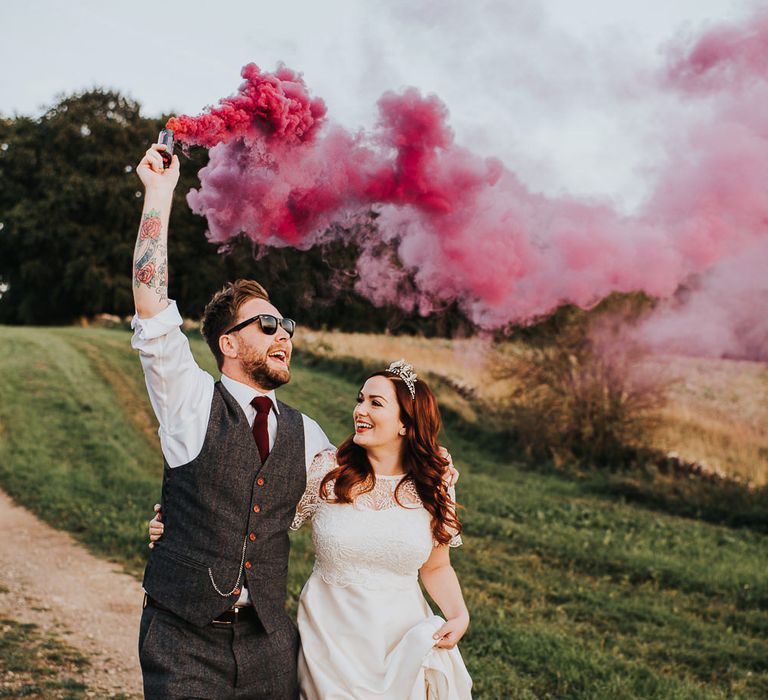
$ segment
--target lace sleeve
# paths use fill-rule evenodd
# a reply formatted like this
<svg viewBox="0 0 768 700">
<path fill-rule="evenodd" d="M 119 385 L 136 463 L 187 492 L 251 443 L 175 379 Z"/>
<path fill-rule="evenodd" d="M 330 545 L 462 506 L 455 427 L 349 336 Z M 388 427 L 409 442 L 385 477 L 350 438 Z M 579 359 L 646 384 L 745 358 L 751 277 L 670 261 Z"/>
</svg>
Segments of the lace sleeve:
<svg viewBox="0 0 768 700">
<path fill-rule="evenodd" d="M 453 548 L 463 545 L 463 541 L 461 535 L 453 528 L 447 526 L 447 530 L 451 535 L 451 539 L 447 546 Z M 448 489 L 449 496 L 454 505 L 452 509 L 455 516 L 455 504 L 456 500 L 455 487 L 451 486 Z"/>
<path fill-rule="evenodd" d="M 336 450 L 326 450 L 317 454 L 308 469 L 306 487 L 304 493 L 297 506 L 295 515 L 290 528 L 297 531 L 305 521 L 311 520 L 316 510 L 319 500 L 319 490 L 322 480 L 327 473 L 336 467 Z"/>
</svg>

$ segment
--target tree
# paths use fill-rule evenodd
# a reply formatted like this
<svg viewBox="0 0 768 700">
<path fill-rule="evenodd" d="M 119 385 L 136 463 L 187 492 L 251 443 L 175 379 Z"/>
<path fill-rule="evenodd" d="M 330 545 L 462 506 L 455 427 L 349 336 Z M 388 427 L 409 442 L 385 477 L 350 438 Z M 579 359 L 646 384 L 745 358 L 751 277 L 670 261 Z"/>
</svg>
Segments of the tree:
<svg viewBox="0 0 768 700">
<path fill-rule="evenodd" d="M 60 100 L 38 120 L 23 118 L 5 122 L 2 142 L 7 145 L 0 160 L 0 208 L 4 225 L 0 242 L 0 275 L 9 289 L 0 301 L 0 320 L 29 323 L 59 323 L 106 310 L 126 312 L 131 304 L 130 288 L 125 279 L 129 265 L 133 242 L 126 232 L 136 227 L 135 176 L 131 172 L 137 143 L 151 141 L 152 127 L 139 116 L 139 105 L 115 93 L 96 90 Z"/>
<path fill-rule="evenodd" d="M 62 98 L 38 119 L 26 117 L 0 119 L 0 323 L 56 324 L 103 312 L 125 316 L 133 312 L 129 265 L 141 211 L 141 186 L 133 170 L 143 152 L 153 143 L 167 118 L 142 118 L 139 104 L 114 92 L 97 89 Z M 186 315 L 198 318 L 211 294 L 227 281 L 240 277 L 255 277 L 269 289 L 277 306 L 307 325 L 363 331 L 410 331 L 430 334 L 451 332 L 469 325 L 454 305 L 427 320 L 392 306 L 377 308 L 355 292 L 355 263 L 360 253 L 353 230 L 349 235 L 306 251 L 284 248 L 255 247 L 245 236 L 233 241 L 225 256 L 205 238 L 206 220 L 193 214 L 185 202 L 186 192 L 199 185 L 197 174 L 207 162 L 207 150 L 193 147 L 182 153 L 182 176 L 176 191 L 170 224 L 169 292 Z M 375 234 L 375 214 L 369 223 Z"/>
</svg>

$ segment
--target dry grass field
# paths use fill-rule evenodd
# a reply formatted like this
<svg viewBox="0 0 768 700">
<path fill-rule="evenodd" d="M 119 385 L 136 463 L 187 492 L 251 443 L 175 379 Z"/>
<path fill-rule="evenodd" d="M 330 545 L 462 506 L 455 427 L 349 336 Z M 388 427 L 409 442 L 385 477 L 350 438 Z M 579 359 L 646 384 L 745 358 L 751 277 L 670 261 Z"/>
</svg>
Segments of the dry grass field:
<svg viewBox="0 0 768 700">
<path fill-rule="evenodd" d="M 655 435 L 656 445 L 668 451 L 675 451 L 688 460 L 696 461 L 731 475 L 737 475 L 759 485 L 768 483 L 768 367 L 764 363 L 730 360 L 669 356 L 655 360 L 670 381 L 669 401 L 662 413 L 662 421 Z"/>
<path fill-rule="evenodd" d="M 653 356 L 646 360 L 668 388 L 668 402 L 659 415 L 659 425 L 653 435 L 653 446 L 709 468 L 762 485 L 768 482 L 768 366 L 762 363 L 722 359 L 670 356 Z M 455 340 L 303 330 L 296 340 L 297 348 L 328 357 L 353 357 L 383 364 L 403 356 L 421 372 L 439 376 L 483 402 L 498 404 L 514 389 L 514 378 L 499 380 L 494 374 L 504 356 L 512 356 L 521 349 L 512 345 L 500 346 L 480 337 Z M 437 392 L 440 401 L 469 418 L 477 418 L 475 408 L 454 392 Z"/>
</svg>

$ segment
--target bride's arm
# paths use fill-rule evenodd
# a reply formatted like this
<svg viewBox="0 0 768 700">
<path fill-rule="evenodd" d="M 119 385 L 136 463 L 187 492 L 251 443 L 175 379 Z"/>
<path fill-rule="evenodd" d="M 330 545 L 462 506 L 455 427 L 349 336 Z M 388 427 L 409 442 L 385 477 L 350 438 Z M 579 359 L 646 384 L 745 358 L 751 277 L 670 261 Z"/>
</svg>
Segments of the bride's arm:
<svg viewBox="0 0 768 700">
<path fill-rule="evenodd" d="M 164 524 L 162 521 L 162 515 L 161 506 L 159 503 L 154 505 L 154 509 L 155 515 L 149 523 L 149 540 L 150 538 L 149 548 L 153 549 L 157 541 L 161 539 L 164 532 Z"/>
<path fill-rule="evenodd" d="M 428 593 L 441 609 L 447 621 L 434 635 L 436 642 L 435 646 L 443 648 L 453 648 L 464 634 L 469 624 L 469 613 L 464 600 L 458 578 L 450 562 L 449 545 L 439 545 L 434 547 L 430 556 L 420 569 L 420 577 Z"/>
<path fill-rule="evenodd" d="M 308 520 L 312 519 L 320 499 L 319 491 L 322 480 L 326 474 L 337 466 L 335 450 L 324 450 L 316 455 L 308 471 L 306 488 L 297 506 L 294 518 L 289 528 L 296 531 Z M 164 524 L 162 520 L 162 513 L 160 504 L 154 504 L 155 517 L 149 522 L 149 548 L 153 549 L 158 541 L 162 538 L 164 531 Z"/>
<path fill-rule="evenodd" d="M 327 473 L 336 467 L 336 450 L 325 450 L 316 455 L 308 471 L 305 491 L 297 506 L 295 516 L 289 529 L 298 530 L 305 521 L 311 520 L 317 508 L 320 499 L 319 490 L 323 479 Z"/>
</svg>

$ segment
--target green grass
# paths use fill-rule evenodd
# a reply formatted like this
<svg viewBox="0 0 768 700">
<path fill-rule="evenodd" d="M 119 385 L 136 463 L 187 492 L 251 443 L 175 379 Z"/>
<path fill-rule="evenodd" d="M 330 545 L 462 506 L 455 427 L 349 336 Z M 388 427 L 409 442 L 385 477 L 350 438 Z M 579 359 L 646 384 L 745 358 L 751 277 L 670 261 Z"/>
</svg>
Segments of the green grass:
<svg viewBox="0 0 768 700">
<path fill-rule="evenodd" d="M 756 530 L 731 528 L 665 512 L 663 498 L 639 504 L 626 500 L 619 489 L 596 489 L 595 478 L 579 480 L 552 473 L 538 473 L 514 462 L 491 436 L 478 437 L 451 419 L 444 437 L 462 474 L 458 489 L 466 531 L 465 546 L 452 554 L 473 618 L 461 648 L 481 699 L 519 698 L 600 700 L 666 698 L 671 700 L 762 699 L 768 697 L 768 536 Z M 0 483 L 11 495 L 53 525 L 71 531 L 97 553 L 123 563 L 132 573 L 140 572 L 146 553 L 146 523 L 160 490 L 161 457 L 138 361 L 124 331 L 0 327 Z M 279 392 L 282 398 L 317 419 L 335 442 L 347 434 L 360 377 L 330 366 L 316 366 L 296 359 L 293 382 Z M 290 589 L 292 607 L 311 568 L 312 554 L 308 530 L 293 537 Z M 192 348 L 202 365 L 211 372 L 214 366 L 202 341 L 192 339 Z"/>
<path fill-rule="evenodd" d="M 25 698 L 45 700 L 83 700 L 88 697 L 86 685 L 79 680 L 82 670 L 90 664 L 82 654 L 58 640 L 49 633 L 43 633 L 33 624 L 23 624 L 7 619 L 0 619 L 0 698 Z"/>
</svg>

